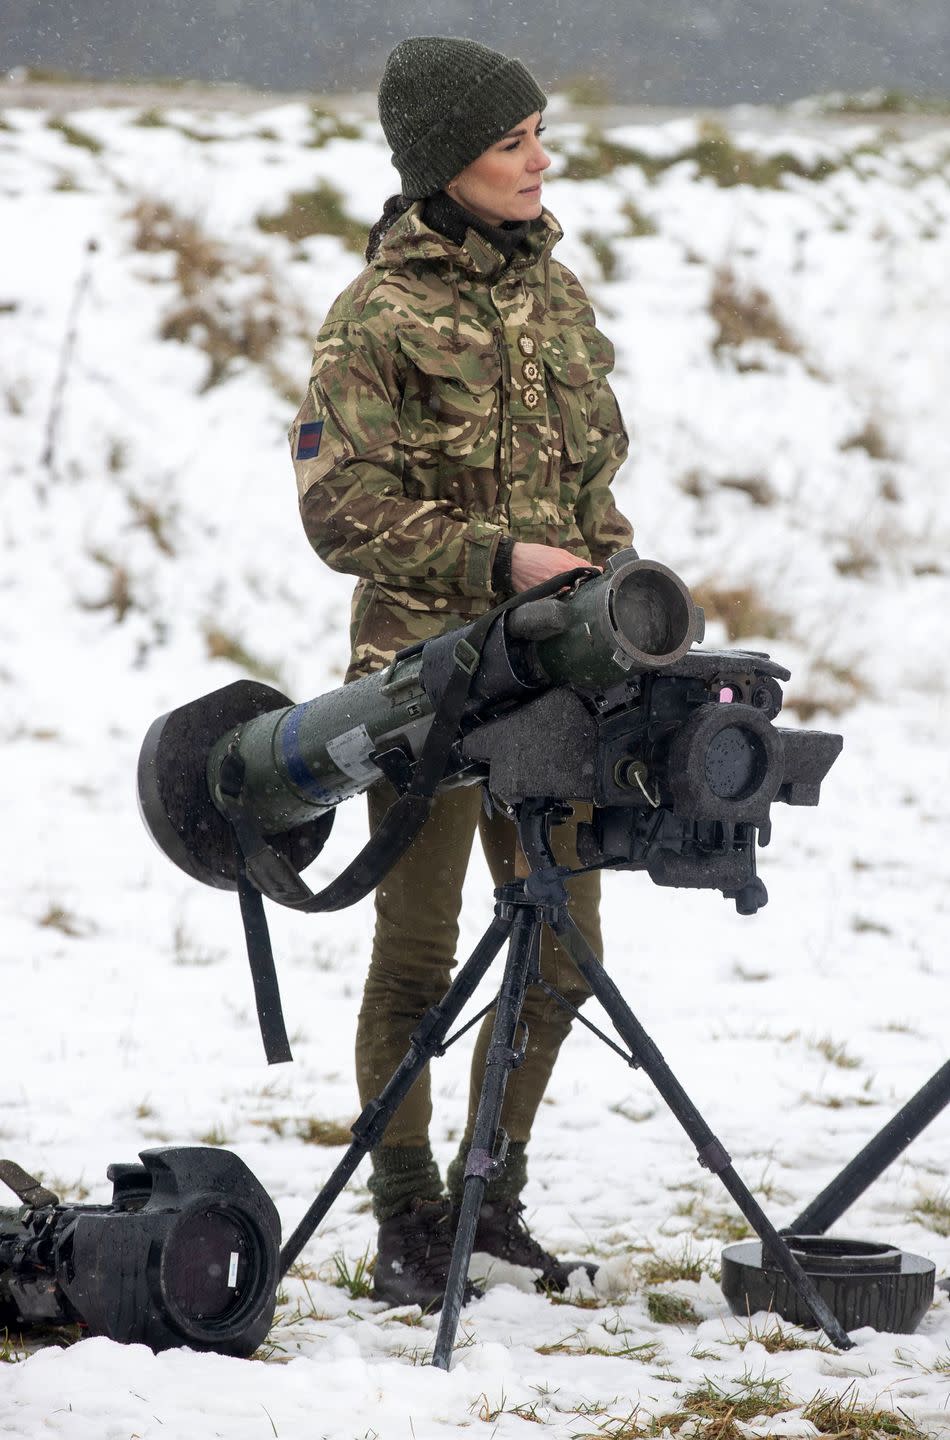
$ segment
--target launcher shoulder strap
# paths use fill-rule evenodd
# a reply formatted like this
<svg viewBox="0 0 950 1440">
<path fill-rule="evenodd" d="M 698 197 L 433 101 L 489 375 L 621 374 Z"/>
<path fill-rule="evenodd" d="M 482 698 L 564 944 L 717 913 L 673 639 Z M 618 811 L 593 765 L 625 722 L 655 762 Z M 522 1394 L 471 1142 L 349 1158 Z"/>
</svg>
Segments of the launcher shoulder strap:
<svg viewBox="0 0 950 1440">
<path fill-rule="evenodd" d="M 283 1024 L 277 980 L 263 906 L 251 900 L 250 888 L 279 904 L 309 914 L 345 909 L 370 893 L 411 845 L 428 817 L 433 797 L 445 772 L 488 632 L 502 613 L 531 600 L 543 598 L 592 574 L 586 567 L 560 575 L 512 598 L 465 628 L 453 650 L 453 665 L 406 791 L 396 800 L 361 851 L 331 883 L 318 892 L 312 891 L 290 862 L 270 845 L 254 821 L 246 815 L 240 802 L 245 766 L 236 748 L 225 757 L 219 776 L 220 802 L 233 829 L 238 854 L 239 890 L 259 1019 L 269 1063 L 292 1058 Z"/>
</svg>

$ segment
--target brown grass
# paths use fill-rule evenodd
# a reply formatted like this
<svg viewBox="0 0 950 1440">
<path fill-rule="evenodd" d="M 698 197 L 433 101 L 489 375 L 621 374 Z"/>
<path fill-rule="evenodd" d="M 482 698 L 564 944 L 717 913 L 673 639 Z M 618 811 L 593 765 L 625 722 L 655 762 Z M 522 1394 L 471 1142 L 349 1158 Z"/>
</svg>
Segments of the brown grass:
<svg viewBox="0 0 950 1440">
<path fill-rule="evenodd" d="M 640 210 L 633 200 L 627 200 L 619 211 L 628 222 L 627 234 L 634 238 L 642 238 L 657 234 L 657 227 L 654 221 Z"/>
<path fill-rule="evenodd" d="M 209 370 L 202 388 L 206 390 L 221 382 L 230 371 L 236 359 L 245 359 L 257 364 L 265 362 L 281 332 L 276 297 L 270 287 L 261 298 L 266 302 L 260 308 L 250 305 L 236 311 L 222 308 L 206 298 L 187 301 L 167 315 L 160 331 L 162 339 L 193 343 L 206 352 L 209 362 Z"/>
<path fill-rule="evenodd" d="M 699 1323 L 700 1318 L 689 1300 L 676 1294 L 656 1291 L 649 1291 L 646 1296 L 647 1310 L 650 1318 L 653 1322 L 679 1326 L 686 1325 L 695 1325 Z"/>
<path fill-rule="evenodd" d="M 648 1286 L 679 1280 L 698 1282 L 705 1273 L 712 1273 L 709 1251 L 695 1251 L 691 1241 L 687 1238 L 682 1244 L 678 1254 L 670 1256 L 653 1255 L 642 1263 L 638 1271 L 643 1284 Z"/>
<path fill-rule="evenodd" d="M 263 259 L 241 260 L 191 218 L 180 214 L 166 203 L 143 199 L 128 213 L 134 224 L 133 246 L 147 253 L 170 252 L 174 255 L 175 277 L 181 300 L 166 313 L 160 332 L 163 339 L 196 345 L 205 352 L 210 366 L 202 387 L 205 391 L 225 379 L 238 358 L 260 365 L 267 362 L 282 331 L 279 302 L 267 264 Z M 254 283 L 237 303 L 227 292 L 226 279 L 233 274 L 252 277 Z"/>
<path fill-rule="evenodd" d="M 810 166 L 788 151 L 772 155 L 760 155 L 737 146 L 724 128 L 715 122 L 707 121 L 701 125 L 699 136 L 693 144 L 667 155 L 658 155 L 614 141 L 597 128 L 588 128 L 579 146 L 567 152 L 564 177 L 573 180 L 601 178 L 622 166 L 636 165 L 650 181 L 675 165 L 688 164 L 694 165 L 697 178 L 709 180 L 718 186 L 727 188 L 742 184 L 760 188 L 779 189 L 788 175 L 816 182 L 825 179 L 841 166 L 827 160 L 820 160 Z"/>
<path fill-rule="evenodd" d="M 617 255 L 609 240 L 602 232 L 595 230 L 586 230 L 581 233 L 581 238 L 591 251 L 601 271 L 601 278 L 608 283 L 617 278 L 618 268 L 618 262 Z"/>
<path fill-rule="evenodd" d="M 48 129 L 59 132 L 67 143 L 76 147 L 84 149 L 95 155 L 101 154 L 104 147 L 98 140 L 84 131 L 72 125 L 61 116 L 50 118 L 46 125 Z"/>
<path fill-rule="evenodd" d="M 341 1122 L 327 1121 L 311 1117 L 304 1121 L 299 1122 L 296 1127 L 297 1137 L 306 1143 L 329 1147 L 349 1145 L 354 1138 L 350 1127 Z"/>
<path fill-rule="evenodd" d="M 877 460 L 890 460 L 896 458 L 882 427 L 876 419 L 872 417 L 865 422 L 862 428 L 847 439 L 840 447 L 844 451 L 860 449 L 866 452 L 870 458 Z"/>
<path fill-rule="evenodd" d="M 733 643 L 745 637 L 759 637 L 774 639 L 790 633 L 790 617 L 771 607 L 752 586 L 722 586 L 712 581 L 703 581 L 690 589 L 695 603 L 704 609 L 707 620 L 718 620 L 725 626 L 728 642 Z"/>
<path fill-rule="evenodd" d="M 882 1437 L 895 1437 L 899 1440 L 924 1440 L 924 1433 L 904 1412 L 878 1409 L 871 1405 L 860 1403 L 852 1386 L 841 1395 L 831 1395 L 821 1392 L 812 1398 L 802 1411 L 802 1418 L 810 1422 L 822 1434 L 834 1437 L 838 1440 L 873 1440 L 878 1440 Z"/>
<path fill-rule="evenodd" d="M 765 477 L 757 476 L 728 475 L 717 478 L 716 483 L 719 488 L 736 491 L 747 496 L 754 505 L 765 508 L 775 503 L 775 494 Z"/>
<path fill-rule="evenodd" d="M 205 625 L 203 632 L 208 656 L 212 659 L 225 659 L 230 661 L 257 678 L 265 681 L 279 682 L 280 676 L 276 666 L 250 652 L 239 638 L 211 622 Z"/>
<path fill-rule="evenodd" d="M 66 907 L 56 902 L 50 902 L 46 909 L 37 922 L 42 928 L 53 929 L 70 938 L 80 938 L 89 933 L 89 926 Z"/>
<path fill-rule="evenodd" d="M 336 236 L 350 249 L 361 255 L 366 247 L 367 227 L 346 214 L 341 193 L 326 181 L 320 181 L 313 190 L 292 193 L 284 210 L 278 214 L 258 216 L 257 226 L 266 233 L 279 233 L 295 243 L 314 235 Z"/>
<path fill-rule="evenodd" d="M 175 549 L 169 534 L 169 529 L 173 519 L 173 512 L 163 511 L 152 501 L 129 490 L 126 497 L 133 517 L 132 523 L 137 528 L 141 528 L 150 536 L 161 553 L 170 557 L 174 556 Z"/>
<path fill-rule="evenodd" d="M 950 1236 L 950 1190 L 940 1195 L 923 1194 L 916 1203 L 911 1218 L 926 1228 L 944 1237 Z"/>
<path fill-rule="evenodd" d="M 717 353 L 740 346 L 749 340 L 766 342 L 782 353 L 801 355 L 801 346 L 779 315 L 772 300 L 765 291 L 758 287 L 741 288 L 733 269 L 722 265 L 714 274 L 709 306 L 711 315 L 717 326 L 717 332 L 712 349 Z"/>
<path fill-rule="evenodd" d="M 91 552 L 91 558 L 106 571 L 106 590 L 98 600 L 79 600 L 79 608 L 89 612 L 112 611 L 114 620 L 118 624 L 122 622 L 130 611 L 136 608 L 136 602 L 131 590 L 131 579 L 128 569 L 103 550 L 97 549 Z"/>
<path fill-rule="evenodd" d="M 783 709 L 792 712 L 806 725 L 817 715 L 825 714 L 834 719 L 845 713 L 870 692 L 870 687 L 865 679 L 854 667 L 819 657 L 812 666 L 809 677 L 810 691 L 784 698 Z"/>
</svg>

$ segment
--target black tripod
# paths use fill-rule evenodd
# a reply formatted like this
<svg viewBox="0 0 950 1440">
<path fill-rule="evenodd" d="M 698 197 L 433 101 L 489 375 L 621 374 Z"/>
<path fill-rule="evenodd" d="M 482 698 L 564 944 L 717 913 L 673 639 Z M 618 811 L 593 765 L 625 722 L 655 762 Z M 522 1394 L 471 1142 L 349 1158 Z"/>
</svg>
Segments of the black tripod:
<svg viewBox="0 0 950 1440">
<path fill-rule="evenodd" d="M 493 1029 L 465 1174 L 462 1201 L 432 1364 L 449 1369 L 483 1195 L 489 1180 L 503 1168 L 508 1141 L 499 1125 L 508 1076 L 524 1057 L 526 1041 L 521 1013 L 527 986 L 539 983 L 632 1066 L 643 1070 L 696 1147 L 698 1162 L 718 1177 L 760 1239 L 772 1262 L 781 1269 L 828 1338 L 840 1349 L 852 1348 L 848 1336 L 733 1167 L 731 1159 L 688 1096 L 571 919 L 564 880 L 571 872 L 556 865 L 550 844 L 550 825 L 570 812 L 556 800 L 522 801 L 516 812 L 519 839 L 530 868 L 528 877 L 496 890 L 495 916 L 441 1002 L 426 1013 L 410 1040 L 410 1049 L 379 1097 L 369 1103 L 352 1127 L 355 1139 L 281 1251 L 281 1274 L 285 1274 L 365 1155 L 379 1143 L 392 1116 L 431 1057 L 442 1054 L 480 1015 L 447 1040 L 450 1028 L 506 941 L 508 952 L 500 990 L 488 1010 L 494 1009 Z M 616 1045 L 541 980 L 539 969 L 540 939 L 545 924 L 557 935 L 629 1050 Z"/>
</svg>

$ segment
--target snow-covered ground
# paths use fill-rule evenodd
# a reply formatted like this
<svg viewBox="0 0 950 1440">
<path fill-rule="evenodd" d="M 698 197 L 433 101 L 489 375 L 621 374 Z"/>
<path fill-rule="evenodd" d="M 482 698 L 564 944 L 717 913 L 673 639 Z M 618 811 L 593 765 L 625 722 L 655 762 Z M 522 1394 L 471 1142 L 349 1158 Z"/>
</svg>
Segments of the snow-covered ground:
<svg viewBox="0 0 950 1440">
<path fill-rule="evenodd" d="M 137 750 L 152 717 L 255 669 L 301 700 L 340 683 L 351 585 L 315 560 L 300 529 L 285 433 L 306 379 L 311 335 L 360 260 L 332 235 L 295 240 L 255 224 L 322 180 L 339 190 L 346 215 L 367 226 L 394 185 L 382 139 L 363 119 L 341 133 L 297 103 L 244 114 L 164 109 L 87 108 L 53 123 L 43 110 L 7 107 L 0 117 L 0 547 L 0 713 L 4 799 L 0 1148 L 71 1199 L 107 1199 L 106 1165 L 160 1144 L 218 1143 L 238 1152 L 273 1195 L 289 1234 L 341 1152 L 306 1142 L 311 1119 L 349 1123 L 357 1108 L 350 1053 L 371 925 L 370 904 L 322 919 L 271 915 L 296 1062 L 269 1072 L 262 1060 L 235 898 L 191 883 L 151 846 L 135 811 Z M 740 919 L 716 896 L 657 891 L 638 876 L 607 877 L 605 922 L 610 970 L 776 1222 L 786 1224 L 947 1057 L 947 618 L 950 613 L 950 289 L 950 128 L 898 140 L 864 122 L 821 135 L 762 130 L 747 111 L 733 141 L 760 157 L 785 151 L 833 170 L 821 181 L 788 175 L 780 186 L 719 185 L 688 158 L 656 171 L 629 162 L 588 180 L 550 179 L 546 201 L 567 230 L 559 254 L 587 283 L 619 355 L 615 382 L 634 442 L 616 489 L 643 553 L 672 565 L 751 648 L 768 649 L 792 669 L 786 722 L 841 730 L 846 743 L 817 810 L 783 810 L 761 867 L 772 901 L 755 919 Z M 530 1222 L 547 1244 L 603 1261 L 597 1292 L 557 1305 L 503 1275 L 465 1314 L 451 1374 L 421 1367 L 436 1321 L 387 1311 L 332 1284 L 340 1254 L 352 1268 L 376 1239 L 362 1173 L 334 1208 L 283 1292 L 271 1341 L 253 1362 L 87 1340 L 66 1349 L 6 1346 L 0 1371 L 0 1436 L 365 1438 L 520 1435 L 529 1419 L 553 1437 L 632 1436 L 653 1427 L 691 1435 L 697 1391 L 742 1398 L 752 1434 L 841 1431 L 848 1406 L 870 1406 L 930 1434 L 950 1434 L 950 1298 L 941 1294 L 913 1337 L 858 1331 L 854 1350 L 773 1349 L 768 1318 L 732 1319 L 711 1273 L 738 1217 L 647 1083 L 585 1033 L 574 1034 L 561 1058 L 531 1146 Z M 950 1270 L 947 1116 L 940 1118 L 836 1227 L 903 1246 Z M 462 1121 L 468 1056 L 463 1045 L 436 1066 L 435 1148 L 448 1160 Z M 691 150 L 703 126 L 684 118 L 611 132 L 612 142 L 662 158 Z M 360 846 L 365 820 L 359 802 L 342 808 L 331 843 L 308 877 L 317 886 Z M 463 949 L 481 933 L 491 908 L 488 874 L 475 862 L 466 894 Z M 664 1291 L 689 1300 L 695 1318 L 672 1325 L 651 1317 Z M 584 141 L 562 106 L 548 133 L 563 151 Z M 730 305 L 754 312 L 743 333 L 719 331 Z M 844 1399 L 836 1419 L 801 1410 L 814 1397 Z M 658 1256 L 700 1279 L 656 1279 Z M 726 623 L 713 617 L 706 643 L 725 643 Z"/>
</svg>

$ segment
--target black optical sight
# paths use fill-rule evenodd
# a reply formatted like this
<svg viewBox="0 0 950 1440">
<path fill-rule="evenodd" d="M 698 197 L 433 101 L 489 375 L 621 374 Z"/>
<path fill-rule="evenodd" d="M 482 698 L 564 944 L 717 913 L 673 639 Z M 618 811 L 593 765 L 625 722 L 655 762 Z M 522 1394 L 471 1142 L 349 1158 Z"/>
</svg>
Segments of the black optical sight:
<svg viewBox="0 0 950 1440">
<path fill-rule="evenodd" d="M 156 1351 L 181 1346 L 247 1357 L 262 1343 L 272 1323 L 279 1269 L 280 1226 L 274 1203 L 242 1161 L 229 1152 L 200 1146 L 142 1151 L 139 1163 L 111 1164 L 106 1172 L 114 1187 L 110 1205 L 65 1205 L 16 1164 L 0 1160 L 0 1176 L 23 1202 L 19 1208 L 0 1209 L 0 1327 L 18 1331 L 78 1324 L 88 1332 L 126 1343 L 144 1343 Z"/>
</svg>

